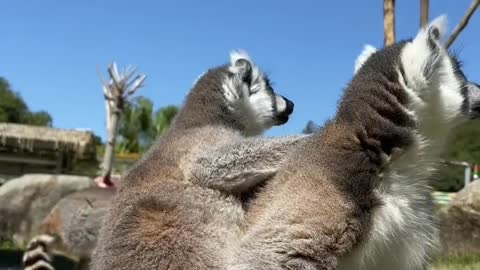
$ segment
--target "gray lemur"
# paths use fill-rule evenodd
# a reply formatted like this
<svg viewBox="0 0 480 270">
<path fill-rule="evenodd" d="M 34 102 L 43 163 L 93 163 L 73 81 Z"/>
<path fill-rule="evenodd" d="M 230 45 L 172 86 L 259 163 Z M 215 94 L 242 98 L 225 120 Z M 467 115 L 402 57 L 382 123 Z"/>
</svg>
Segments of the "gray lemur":
<svg viewBox="0 0 480 270">
<path fill-rule="evenodd" d="M 54 269 L 52 263 L 52 253 L 61 253 L 78 260 L 76 269 L 89 269 L 90 256 L 96 243 L 99 230 L 102 221 L 107 212 L 111 200 L 116 192 L 113 188 L 104 189 L 96 187 L 69 194 L 58 202 L 43 221 L 40 227 L 40 234 L 32 238 L 28 244 L 26 251 L 23 257 L 23 262 L 25 270 Z"/>
<path fill-rule="evenodd" d="M 425 269 L 437 241 L 437 231 L 434 224 L 428 180 L 435 168 L 439 154 L 451 129 L 466 119 L 480 116 L 480 89 L 468 83 L 460 68 L 459 62 L 440 44 L 446 30 L 446 17 L 440 17 L 419 32 L 413 40 L 404 41 L 366 55 L 344 93 L 333 119 L 325 124 L 319 133 L 309 138 L 294 150 L 275 177 L 268 181 L 247 212 L 246 230 L 240 241 L 229 249 L 229 270 L 262 269 L 327 269 L 410 270 Z"/>
<path fill-rule="evenodd" d="M 284 157 L 291 147 L 299 143 L 303 137 L 291 137 L 274 139 L 250 138 L 273 126 L 286 123 L 293 110 L 293 103 L 285 98 L 275 94 L 267 78 L 245 53 L 232 53 L 230 64 L 211 69 L 198 79 L 171 127 L 152 148 L 126 175 L 102 227 L 98 244 L 92 259 L 92 267 L 98 269 L 225 269 L 224 253 L 229 244 L 238 237 L 240 226 L 244 219 L 243 196 L 274 175 Z"/>
<path fill-rule="evenodd" d="M 110 201 L 115 193 L 115 189 L 105 189 L 93 188 L 71 194 L 59 201 L 42 223 L 39 234 L 30 240 L 23 258 L 24 270 L 54 269 L 52 262 L 53 253 L 60 253 L 78 260 L 76 269 L 89 269 L 90 258 L 96 243 L 100 227 L 110 205 Z M 289 150 L 300 143 L 306 136 L 292 136 L 281 138 L 265 138 L 245 139 L 217 147 L 206 146 L 205 151 L 198 153 L 191 160 L 190 177 L 195 177 L 198 182 L 210 187 L 228 191 L 232 190 L 238 182 L 251 182 L 256 181 L 260 182 L 275 175 L 288 155 Z M 224 179 L 225 185 L 217 184 L 217 179 Z M 246 193 L 248 200 L 254 193 Z"/>
</svg>

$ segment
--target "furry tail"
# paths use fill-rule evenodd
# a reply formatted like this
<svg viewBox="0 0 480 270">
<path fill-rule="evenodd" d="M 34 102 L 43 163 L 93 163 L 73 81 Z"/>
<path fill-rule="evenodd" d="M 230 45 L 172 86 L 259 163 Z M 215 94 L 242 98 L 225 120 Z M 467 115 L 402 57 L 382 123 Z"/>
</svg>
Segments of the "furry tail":
<svg viewBox="0 0 480 270">
<path fill-rule="evenodd" d="M 30 240 L 28 244 L 22 260 L 25 270 L 54 270 L 52 263 L 52 255 L 50 252 L 50 245 L 55 241 L 55 237 L 46 234 L 42 234 L 37 236 Z"/>
</svg>

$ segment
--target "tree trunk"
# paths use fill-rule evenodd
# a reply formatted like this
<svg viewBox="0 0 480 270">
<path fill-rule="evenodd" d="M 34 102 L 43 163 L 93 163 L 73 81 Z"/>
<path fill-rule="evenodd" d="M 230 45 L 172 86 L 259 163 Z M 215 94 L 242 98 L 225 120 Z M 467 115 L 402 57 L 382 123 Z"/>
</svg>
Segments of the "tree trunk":
<svg viewBox="0 0 480 270">
<path fill-rule="evenodd" d="M 420 28 L 421 28 L 425 27 L 428 23 L 429 19 L 429 0 L 420 0 L 421 2 L 420 20 Z"/>
<path fill-rule="evenodd" d="M 110 180 L 113 164 L 115 148 L 119 122 L 120 118 L 120 111 L 116 109 L 112 108 L 114 113 L 111 116 L 110 122 L 111 126 L 108 130 L 108 139 L 104 155 L 102 169 L 103 169 L 102 176 L 104 181 L 107 185 L 111 185 L 112 183 Z"/>
<path fill-rule="evenodd" d="M 384 12 L 384 45 L 387 46 L 391 45 L 395 43 L 395 0 L 384 0 L 383 10 Z"/>
</svg>

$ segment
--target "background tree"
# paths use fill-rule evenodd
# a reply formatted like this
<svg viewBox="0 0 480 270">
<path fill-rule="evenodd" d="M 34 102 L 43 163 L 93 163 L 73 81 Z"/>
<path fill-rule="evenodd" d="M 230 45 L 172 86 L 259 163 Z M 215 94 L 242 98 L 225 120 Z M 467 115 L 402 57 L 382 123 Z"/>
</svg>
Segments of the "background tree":
<svg viewBox="0 0 480 270">
<path fill-rule="evenodd" d="M 320 130 L 321 127 L 313 121 L 309 120 L 306 125 L 304 129 L 302 131 L 303 134 L 311 134 L 316 132 Z"/>
<path fill-rule="evenodd" d="M 51 127 L 53 122 L 52 118 L 48 112 L 44 111 L 38 111 L 40 112 L 29 113 L 26 117 L 25 123 L 31 125 L 42 126 L 46 126 Z"/>
<path fill-rule="evenodd" d="M 465 28 L 478 7 L 480 6 L 480 0 L 473 0 L 470 6 L 467 10 L 466 13 L 457 26 L 456 26 L 446 43 L 446 47 L 449 48 L 454 42 L 459 35 Z M 423 27 L 428 24 L 429 18 L 429 0 L 420 0 L 420 27 Z"/>
<path fill-rule="evenodd" d="M 429 20 L 429 0 L 420 0 L 421 5 L 420 10 L 420 28 L 421 28 L 427 25 Z"/>
<path fill-rule="evenodd" d="M 159 135 L 163 134 L 170 125 L 173 119 L 178 111 L 177 107 L 172 105 L 158 109 L 157 111 L 153 111 L 153 102 L 147 98 L 143 97 L 136 97 L 125 107 L 124 115 L 120 121 L 119 132 L 119 141 L 117 149 L 118 153 L 137 153 L 144 152 L 155 140 Z"/>
<path fill-rule="evenodd" d="M 101 82 L 106 104 L 106 119 L 108 136 L 102 166 L 102 176 L 103 180 L 106 185 L 112 185 L 110 178 L 113 164 L 114 152 L 120 119 L 129 97 L 131 97 L 138 89 L 142 87 L 146 77 L 145 75 L 136 75 L 136 69 L 129 66 L 121 72 L 119 72 L 115 63 L 111 63 L 107 69 L 109 77 L 108 83 L 104 81 L 102 76 L 100 75 Z"/>
<path fill-rule="evenodd" d="M 455 28 L 452 33 L 448 39 L 446 43 L 446 47 L 449 48 L 453 43 L 459 35 L 465 28 L 467 26 L 470 19 L 473 15 L 480 4 L 480 0 L 473 0 L 471 4 L 466 13 L 459 23 Z"/>
<path fill-rule="evenodd" d="M 144 97 L 137 97 L 125 106 L 124 114 L 120 122 L 118 134 L 119 136 L 119 141 L 117 149 L 118 153 L 138 153 L 142 151 L 142 147 L 148 139 L 150 130 L 152 127 L 152 121 L 153 105 L 152 101 Z"/>
<path fill-rule="evenodd" d="M 153 118 L 153 122 L 151 132 L 153 133 L 149 136 L 154 140 L 159 136 L 165 132 L 172 122 L 179 110 L 177 106 L 171 105 L 161 108 L 155 112 L 155 114 Z"/>
<path fill-rule="evenodd" d="M 465 161 L 471 164 L 480 164 L 480 142 L 479 138 L 480 132 L 480 120 L 477 120 L 468 122 L 460 126 L 453 131 L 449 139 L 444 157 L 447 160 Z M 464 169 L 461 167 L 446 165 L 439 171 L 436 178 L 434 178 L 432 184 L 436 190 L 447 191 L 457 191 L 464 187 Z"/>
<path fill-rule="evenodd" d="M 23 124 L 35 125 L 40 126 L 52 126 L 52 118 L 48 112 L 44 111 L 34 112 L 30 111 L 27 105 L 19 94 L 12 90 L 10 85 L 6 79 L 0 77 L 0 122 L 16 123 Z"/>
<path fill-rule="evenodd" d="M 384 0 L 383 3 L 384 25 L 384 45 L 387 46 L 391 45 L 395 43 L 395 0 Z"/>
</svg>

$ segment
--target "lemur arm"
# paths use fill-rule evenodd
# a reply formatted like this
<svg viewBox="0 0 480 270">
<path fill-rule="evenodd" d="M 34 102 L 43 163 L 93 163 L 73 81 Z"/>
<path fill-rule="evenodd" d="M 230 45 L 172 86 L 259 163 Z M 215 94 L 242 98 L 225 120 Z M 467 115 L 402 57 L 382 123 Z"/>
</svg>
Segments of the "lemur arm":
<svg viewBox="0 0 480 270">
<path fill-rule="evenodd" d="M 248 191 L 259 184 L 276 174 L 288 153 L 292 151 L 294 147 L 310 136 L 308 135 L 291 136 L 274 138 L 246 138 L 231 144 L 224 145 L 204 151 L 198 156 L 194 160 L 191 172 L 192 180 L 199 184 L 210 188 L 222 190 L 231 193 L 240 193 Z"/>
</svg>

